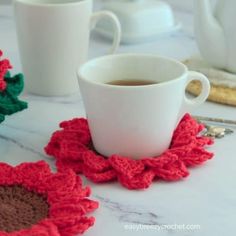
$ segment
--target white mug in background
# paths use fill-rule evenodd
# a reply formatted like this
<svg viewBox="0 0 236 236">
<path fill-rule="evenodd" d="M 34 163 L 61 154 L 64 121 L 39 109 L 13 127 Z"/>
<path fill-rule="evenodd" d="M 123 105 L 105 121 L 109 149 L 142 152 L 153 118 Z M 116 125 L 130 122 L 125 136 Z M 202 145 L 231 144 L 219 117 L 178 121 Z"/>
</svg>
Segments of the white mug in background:
<svg viewBox="0 0 236 236">
<path fill-rule="evenodd" d="M 137 159 L 141 157 L 151 157 L 159 155 L 169 147 L 173 133 L 178 123 L 185 113 L 201 104 L 207 99 L 210 89 L 210 85 L 208 79 L 200 73 L 188 71 L 185 65 L 177 61 L 167 58 L 149 55 L 128 54 L 101 57 L 88 62 L 81 66 L 78 72 L 79 83 L 85 107 L 94 146 L 98 152 L 108 157 L 114 154 L 118 154 Z M 197 80 L 201 82 L 202 86 L 202 92 L 197 98 L 191 99 L 187 98 L 185 92 L 186 86 L 193 80 Z M 134 86 L 129 86 L 111 85 L 106 83 L 122 79 L 129 80 L 141 80 L 154 81 L 152 85 Z"/>
<path fill-rule="evenodd" d="M 78 82 L 76 78 L 76 71 L 79 65 L 86 61 L 88 53 L 90 29 L 96 25 L 96 22 L 103 18 L 111 20 L 114 30 L 114 40 L 110 52 L 114 53 L 119 45 L 121 33 L 120 24 L 117 18 L 113 13 L 106 11 L 92 13 L 92 0 L 14 0 L 15 17 L 20 55 L 24 74 L 26 81 L 26 89 L 32 93 L 45 96 L 57 96 L 69 94 L 78 91 Z"/>
</svg>

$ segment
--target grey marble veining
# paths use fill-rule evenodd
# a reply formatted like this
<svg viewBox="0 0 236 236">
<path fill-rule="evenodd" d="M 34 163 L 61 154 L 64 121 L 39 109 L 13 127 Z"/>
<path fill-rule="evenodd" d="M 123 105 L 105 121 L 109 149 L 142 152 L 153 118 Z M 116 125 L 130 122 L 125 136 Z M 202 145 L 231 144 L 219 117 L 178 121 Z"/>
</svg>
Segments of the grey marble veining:
<svg viewBox="0 0 236 236">
<path fill-rule="evenodd" d="M 96 198 L 100 201 L 103 206 L 104 207 L 108 209 L 118 218 L 119 222 L 126 223 L 138 224 L 149 225 L 159 225 L 160 223 L 161 216 L 159 216 L 155 213 L 150 211 L 147 211 L 146 209 L 136 205 L 134 206 L 122 204 L 119 202 L 114 201 L 110 199 L 95 195 Z"/>
<path fill-rule="evenodd" d="M 79 89 L 77 94 L 69 95 L 70 96 L 57 97 L 44 97 L 31 95 L 27 95 L 26 94 L 25 99 L 30 99 L 32 101 L 37 102 L 43 102 L 55 104 L 55 103 L 65 105 L 77 105 L 81 103 L 82 103 L 82 99 L 79 93 Z"/>
<path fill-rule="evenodd" d="M 43 158 L 43 159 L 47 156 L 41 153 L 42 152 L 37 151 L 34 149 L 30 147 L 25 145 L 24 143 L 17 140 L 13 138 L 2 135 L 0 135 L 0 139 L 8 143 L 11 143 L 21 149 L 25 150 L 30 153 L 32 153 L 38 155 L 40 159 Z"/>
</svg>

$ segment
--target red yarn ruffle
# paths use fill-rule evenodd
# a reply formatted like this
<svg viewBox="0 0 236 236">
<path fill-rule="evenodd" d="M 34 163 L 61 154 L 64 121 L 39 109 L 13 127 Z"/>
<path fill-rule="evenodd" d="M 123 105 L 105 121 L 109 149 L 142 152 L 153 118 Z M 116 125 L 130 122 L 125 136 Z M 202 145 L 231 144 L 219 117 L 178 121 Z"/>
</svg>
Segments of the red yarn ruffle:
<svg viewBox="0 0 236 236">
<path fill-rule="evenodd" d="M 93 225 L 95 220 L 94 217 L 87 217 L 86 214 L 98 208 L 98 203 L 87 198 L 90 194 L 90 188 L 88 187 L 83 188 L 81 179 L 73 171 L 68 169 L 64 172 L 52 173 L 47 163 L 43 161 L 35 163 L 24 163 L 18 166 L 14 167 L 4 163 L 0 163 L 0 186 L 5 186 L 20 185 L 31 191 L 41 194 L 45 196 L 49 205 L 49 212 L 48 217 L 29 229 L 25 229 L 9 233 L 0 231 L 0 236 L 73 236 L 83 232 Z"/>
<path fill-rule="evenodd" d="M 7 85 L 4 79 L 4 77 L 8 70 L 12 68 L 12 67 L 8 59 L 2 59 L 4 60 L 0 60 L 0 92 L 4 91 L 5 90 Z M 0 58 L 3 54 L 1 50 L 0 49 Z"/>
<path fill-rule="evenodd" d="M 96 183 L 112 181 L 117 179 L 123 186 L 129 189 L 141 189 L 148 188 L 154 179 L 160 179 L 168 181 L 176 181 L 188 176 L 189 174 L 187 167 L 199 165 L 204 162 L 213 157 L 213 154 L 204 149 L 205 145 L 211 145 L 213 142 L 211 138 L 199 136 L 199 133 L 204 129 L 203 125 L 198 123 L 187 113 L 179 124 L 174 133 L 170 148 L 161 155 L 157 157 L 145 158 L 138 160 L 134 160 L 130 158 L 116 155 L 106 158 L 98 154 L 91 149 L 91 138 L 88 125 L 87 120 L 82 118 L 76 118 L 69 121 L 65 121 L 60 124 L 61 130 L 54 132 L 49 143 L 45 148 L 46 154 L 56 157 L 56 165 L 59 170 L 64 169 L 71 168 L 77 173 L 83 173 L 89 179 Z"/>
</svg>

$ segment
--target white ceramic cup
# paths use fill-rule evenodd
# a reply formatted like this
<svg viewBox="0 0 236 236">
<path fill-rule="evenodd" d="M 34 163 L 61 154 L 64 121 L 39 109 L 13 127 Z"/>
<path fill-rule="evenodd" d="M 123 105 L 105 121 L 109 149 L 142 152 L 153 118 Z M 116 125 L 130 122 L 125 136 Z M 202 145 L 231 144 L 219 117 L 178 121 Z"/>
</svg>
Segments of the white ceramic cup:
<svg viewBox="0 0 236 236">
<path fill-rule="evenodd" d="M 102 57 L 88 62 L 80 67 L 78 73 L 79 82 L 94 146 L 98 152 L 108 157 L 114 154 L 118 154 L 137 159 L 141 157 L 151 157 L 159 155 L 169 147 L 173 133 L 178 123 L 185 113 L 201 104 L 207 99 L 210 89 L 210 85 L 208 79 L 203 75 L 196 72 L 188 71 L 185 65 L 177 61 L 170 59 L 153 55 L 127 54 L 121 54 Z M 157 84 L 138 86 L 127 86 L 109 85 L 105 83 L 122 79 L 135 79 L 156 81 Z M 191 80 L 197 80 L 201 82 L 202 86 L 201 94 L 196 98 L 190 99 L 186 97 L 185 91 L 186 87 Z"/>
<path fill-rule="evenodd" d="M 14 0 L 15 17 L 19 47 L 22 65 L 26 80 L 26 89 L 32 93 L 45 96 L 57 96 L 69 94 L 78 91 L 78 83 L 76 77 L 76 71 L 79 65 L 86 61 L 88 53 L 89 39 L 90 29 L 94 27 L 99 20 L 104 18 L 112 22 L 114 33 L 114 41 L 110 53 L 114 53 L 119 45 L 121 34 L 120 24 L 117 17 L 112 13 L 108 11 L 103 11 L 92 13 L 92 0 Z"/>
</svg>

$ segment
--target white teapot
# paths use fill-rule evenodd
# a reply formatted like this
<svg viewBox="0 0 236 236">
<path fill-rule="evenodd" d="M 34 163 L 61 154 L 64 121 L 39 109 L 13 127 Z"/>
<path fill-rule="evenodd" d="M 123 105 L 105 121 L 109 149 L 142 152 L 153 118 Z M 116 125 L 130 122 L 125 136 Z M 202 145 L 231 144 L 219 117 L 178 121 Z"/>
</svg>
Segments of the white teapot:
<svg viewBox="0 0 236 236">
<path fill-rule="evenodd" d="M 208 62 L 213 66 L 218 68 L 227 70 L 231 72 L 236 73 L 236 12 L 235 14 L 236 6 L 236 0 L 218 0 L 217 5 L 213 11 L 209 0 L 194 0 L 194 8 L 195 14 L 194 18 L 195 30 L 196 39 L 201 53 L 204 59 Z"/>
</svg>

